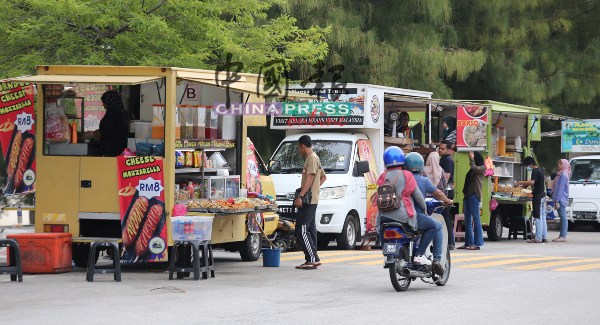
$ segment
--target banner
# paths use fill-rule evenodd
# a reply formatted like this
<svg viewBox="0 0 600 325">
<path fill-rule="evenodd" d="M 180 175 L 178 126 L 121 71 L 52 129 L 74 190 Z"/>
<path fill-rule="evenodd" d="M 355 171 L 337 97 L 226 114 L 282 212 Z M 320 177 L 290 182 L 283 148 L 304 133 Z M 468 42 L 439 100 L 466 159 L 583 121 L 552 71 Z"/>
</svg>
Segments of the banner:
<svg viewBox="0 0 600 325">
<path fill-rule="evenodd" d="M 313 102 L 309 103 L 282 103 L 282 116 L 310 116 L 314 114 L 316 116 L 364 116 L 364 102 Z"/>
<path fill-rule="evenodd" d="M 34 105 L 34 90 L 32 85 L 20 83 L 10 83 L 4 82 L 0 84 L 0 142 L 2 147 L 7 176 L 7 184 L 4 190 L 4 196 L 9 196 L 17 194 L 25 194 L 35 192 L 36 171 L 35 152 L 35 129 L 34 120 L 35 116 Z"/>
<path fill-rule="evenodd" d="M 564 153 L 571 152 L 578 153 L 590 152 L 588 153 L 600 152 L 600 121 L 562 121 L 562 132 L 561 151 Z"/>
<path fill-rule="evenodd" d="M 101 100 L 102 95 L 107 91 L 110 90 L 109 86 L 105 85 L 78 84 L 73 86 L 73 90 L 77 97 L 83 98 L 84 104 L 84 131 L 94 131 L 98 129 L 100 121 L 105 115 L 106 111 Z M 81 116 L 81 100 L 76 100 L 75 102 L 77 109 L 77 116 Z"/>
<path fill-rule="evenodd" d="M 121 226 L 123 245 L 123 252 L 122 259 L 124 263 L 141 262 L 151 262 L 168 261 L 167 250 L 167 230 L 165 208 L 163 164 L 162 157 L 147 156 L 143 157 L 130 157 L 118 156 L 118 177 L 121 220 Z"/>
<path fill-rule="evenodd" d="M 542 134 L 541 133 L 541 125 L 540 127 L 541 119 L 541 115 L 529 115 L 527 121 L 529 135 L 530 141 L 541 141 Z"/>
<path fill-rule="evenodd" d="M 360 156 L 360 161 L 369 161 L 370 172 L 364 174 L 365 181 L 367 188 L 367 205 L 366 210 L 367 214 L 366 217 L 367 223 L 365 233 L 365 238 L 371 238 L 377 236 L 377 231 L 375 225 L 376 218 L 378 210 L 377 205 L 373 206 L 373 199 L 377 192 L 377 185 L 376 185 L 378 177 L 377 168 L 370 140 L 366 139 L 367 140 L 358 140 L 357 144 L 359 148 Z"/>
<path fill-rule="evenodd" d="M 487 141 L 488 107 L 472 106 L 466 106 L 464 107 L 458 107 L 457 112 L 457 147 L 486 147 Z"/>
<path fill-rule="evenodd" d="M 258 162 L 255 155 L 255 148 L 250 138 L 247 138 L 246 149 L 247 170 L 246 171 L 246 187 L 249 192 L 254 192 L 262 195 L 262 188 L 260 179 L 260 175 L 258 167 Z"/>
</svg>

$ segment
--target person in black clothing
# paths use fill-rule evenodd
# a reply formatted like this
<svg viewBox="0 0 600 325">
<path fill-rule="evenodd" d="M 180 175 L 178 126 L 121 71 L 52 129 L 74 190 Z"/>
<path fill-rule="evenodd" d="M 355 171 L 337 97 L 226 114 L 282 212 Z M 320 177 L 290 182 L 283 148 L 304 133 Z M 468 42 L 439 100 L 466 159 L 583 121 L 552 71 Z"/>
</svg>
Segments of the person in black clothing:
<svg viewBox="0 0 600 325">
<path fill-rule="evenodd" d="M 514 184 L 516 188 L 518 185 L 533 186 L 532 197 L 533 195 L 532 202 L 533 205 L 532 210 L 532 216 L 534 219 L 536 227 L 536 238 L 528 241 L 530 243 L 538 243 L 547 242 L 547 234 L 545 189 L 544 178 L 544 173 L 541 168 L 538 168 L 533 157 L 529 156 L 523 160 L 522 165 L 526 167 L 528 171 L 531 171 L 531 179 L 528 181 L 518 181 Z"/>
<path fill-rule="evenodd" d="M 441 157 L 440 164 L 445 173 L 448 183 L 449 188 L 447 197 L 452 200 L 455 196 L 454 187 L 454 174 L 455 164 L 452 156 L 453 152 L 452 147 L 453 144 L 448 142 L 443 142 L 440 144 L 439 153 Z M 448 248 L 452 251 L 455 247 L 455 240 L 453 228 L 453 216 L 451 212 L 452 207 L 445 207 L 442 214 L 444 218 L 447 229 L 448 237 Z"/>
<path fill-rule="evenodd" d="M 112 90 L 104 93 L 101 98 L 106 111 L 105 115 L 100 122 L 98 130 L 85 132 L 82 138 L 100 137 L 100 148 L 102 156 L 118 156 L 123 152 L 127 145 L 127 138 L 129 130 L 129 124 L 120 93 L 116 91 Z"/>
</svg>

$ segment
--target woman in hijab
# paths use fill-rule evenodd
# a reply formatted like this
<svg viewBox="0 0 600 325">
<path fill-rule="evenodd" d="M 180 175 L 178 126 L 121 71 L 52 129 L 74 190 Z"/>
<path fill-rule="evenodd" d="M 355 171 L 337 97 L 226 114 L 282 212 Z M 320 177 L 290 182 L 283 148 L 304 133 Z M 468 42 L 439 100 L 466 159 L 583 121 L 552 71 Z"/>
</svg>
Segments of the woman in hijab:
<svg viewBox="0 0 600 325">
<path fill-rule="evenodd" d="M 456 118 L 451 116 L 447 116 L 447 117 L 443 119 L 443 125 L 444 131 L 440 139 L 440 142 L 444 141 L 449 142 L 453 144 L 457 144 Z"/>
<path fill-rule="evenodd" d="M 106 112 L 99 125 L 99 129 L 94 131 L 89 131 L 83 134 L 83 138 L 100 137 L 100 142 L 101 154 L 104 156 L 119 156 L 127 146 L 127 138 L 129 130 L 129 124 L 120 93 L 113 90 L 111 90 L 104 93 L 101 98 Z"/>
<path fill-rule="evenodd" d="M 464 198 L 463 204 L 464 208 L 465 240 L 465 244 L 457 249 L 480 250 L 480 247 L 484 245 L 482 228 L 480 219 L 479 210 L 482 194 L 482 190 L 483 180 L 486 168 L 484 164 L 484 160 L 479 152 L 469 152 L 470 168 L 466 176 L 463 190 Z"/>
<path fill-rule="evenodd" d="M 560 232 L 559 237 L 552 240 L 555 242 L 567 242 L 566 237 L 568 226 L 568 222 L 566 212 L 566 207 L 568 203 L 569 195 L 569 183 L 571 172 L 571 168 L 569 162 L 565 159 L 560 159 L 558 163 L 558 169 L 552 185 L 552 197 L 559 216 L 561 221 L 560 224 Z"/>
<path fill-rule="evenodd" d="M 437 152 L 433 152 L 428 155 L 426 163 L 420 175 L 428 178 L 431 182 L 434 185 L 447 196 L 448 194 L 446 188 L 447 184 L 447 180 L 446 175 L 439 163 L 441 158 Z"/>
</svg>

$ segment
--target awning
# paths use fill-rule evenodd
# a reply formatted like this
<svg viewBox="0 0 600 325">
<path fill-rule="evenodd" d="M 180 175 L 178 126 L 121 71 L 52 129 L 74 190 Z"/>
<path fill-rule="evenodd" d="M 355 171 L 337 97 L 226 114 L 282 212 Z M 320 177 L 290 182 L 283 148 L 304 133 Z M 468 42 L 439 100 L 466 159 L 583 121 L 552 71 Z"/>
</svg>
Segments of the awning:
<svg viewBox="0 0 600 325">
<path fill-rule="evenodd" d="M 420 98 L 400 96 L 398 95 L 385 95 L 385 99 L 390 99 L 396 101 L 409 102 L 425 104 L 430 104 L 438 106 L 444 106 L 461 107 L 466 105 L 470 105 L 490 108 L 493 105 L 476 103 L 456 101 L 437 99 Z"/>
<path fill-rule="evenodd" d="M 546 114 L 542 114 L 542 119 L 555 120 L 559 121 L 568 120 L 572 120 L 581 121 L 582 119 L 572 117 L 549 113 L 544 113 Z"/>
<path fill-rule="evenodd" d="M 13 78 L 8 81 L 23 83 L 55 84 L 95 84 L 114 85 L 118 84 L 125 85 L 131 85 L 144 83 L 154 81 L 163 78 L 159 76 L 108 76 L 86 75 L 37 75 L 31 76 Z"/>
<path fill-rule="evenodd" d="M 223 88 L 228 88 L 233 91 L 237 91 L 256 95 L 265 96 L 265 93 L 258 91 L 261 89 L 257 89 L 257 85 L 253 83 L 249 83 L 238 81 L 231 83 L 227 86 L 221 81 L 218 85 L 213 74 L 210 78 L 193 78 L 187 75 L 189 74 L 182 74 L 178 70 L 178 77 L 181 79 L 211 86 Z M 284 92 L 276 94 L 270 94 L 266 97 L 285 97 L 293 99 L 319 99 L 318 96 L 310 95 L 298 92 L 292 91 L 287 91 L 287 94 Z"/>
</svg>

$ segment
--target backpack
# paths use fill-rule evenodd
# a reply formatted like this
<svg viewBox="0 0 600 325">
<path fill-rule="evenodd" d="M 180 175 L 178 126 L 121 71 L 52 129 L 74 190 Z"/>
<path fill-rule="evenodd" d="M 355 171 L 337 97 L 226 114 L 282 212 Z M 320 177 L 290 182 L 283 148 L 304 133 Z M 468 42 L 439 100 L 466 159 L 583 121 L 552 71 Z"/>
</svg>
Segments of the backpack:
<svg viewBox="0 0 600 325">
<path fill-rule="evenodd" d="M 397 179 L 402 172 L 401 170 L 397 175 L 393 182 L 390 182 L 390 179 L 385 178 L 385 183 L 377 188 L 377 206 L 381 211 L 385 211 L 392 210 L 400 208 L 402 200 L 401 201 L 401 196 L 397 194 L 396 187 L 396 183 Z"/>
</svg>

